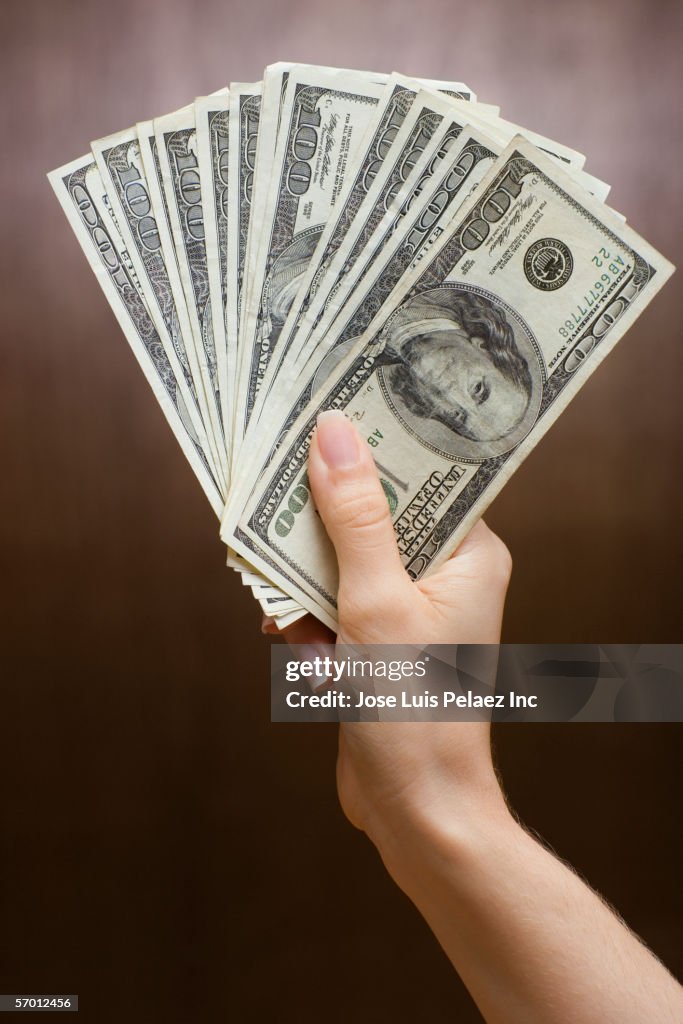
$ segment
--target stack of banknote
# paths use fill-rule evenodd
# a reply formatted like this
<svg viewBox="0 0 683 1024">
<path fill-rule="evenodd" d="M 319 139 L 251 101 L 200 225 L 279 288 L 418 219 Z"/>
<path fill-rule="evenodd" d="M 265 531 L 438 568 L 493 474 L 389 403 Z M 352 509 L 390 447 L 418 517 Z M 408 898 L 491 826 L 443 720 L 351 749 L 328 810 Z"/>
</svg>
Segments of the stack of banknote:
<svg viewBox="0 0 683 1024">
<path fill-rule="evenodd" d="M 371 444 L 407 572 L 417 580 L 445 560 L 514 471 L 674 270 L 605 203 L 609 187 L 584 169 L 585 157 L 563 144 L 511 123 L 461 83 L 278 62 L 266 69 L 261 82 L 232 85 L 174 112 L 95 141 L 86 155 L 49 174 L 50 182 L 173 432 L 220 522 L 229 561 L 269 615 L 283 628 L 309 610 L 333 628 L 336 620 L 337 561 L 312 502 L 307 479 L 307 450 L 319 410 L 342 409 Z"/>
</svg>

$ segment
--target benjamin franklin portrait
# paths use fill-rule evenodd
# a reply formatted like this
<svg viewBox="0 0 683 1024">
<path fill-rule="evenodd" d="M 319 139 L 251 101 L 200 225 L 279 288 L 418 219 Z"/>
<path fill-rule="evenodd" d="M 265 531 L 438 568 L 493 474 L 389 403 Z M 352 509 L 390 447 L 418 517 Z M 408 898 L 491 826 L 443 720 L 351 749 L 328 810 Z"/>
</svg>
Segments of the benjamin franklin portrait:
<svg viewBox="0 0 683 1024">
<path fill-rule="evenodd" d="M 535 420 L 541 393 L 540 365 L 529 333 L 495 299 L 461 287 L 442 287 L 409 300 L 391 317 L 382 333 L 384 348 L 380 373 L 383 391 L 393 411 L 410 431 L 428 446 L 458 457 L 480 460 L 497 455 L 514 447 L 526 434 Z"/>
<path fill-rule="evenodd" d="M 299 233 L 274 262 L 267 277 L 264 287 L 263 310 L 264 318 L 260 326 L 260 334 L 264 337 L 269 337 L 273 345 L 279 336 L 293 302 L 298 292 L 322 232 L 322 227 L 315 227 Z"/>
</svg>

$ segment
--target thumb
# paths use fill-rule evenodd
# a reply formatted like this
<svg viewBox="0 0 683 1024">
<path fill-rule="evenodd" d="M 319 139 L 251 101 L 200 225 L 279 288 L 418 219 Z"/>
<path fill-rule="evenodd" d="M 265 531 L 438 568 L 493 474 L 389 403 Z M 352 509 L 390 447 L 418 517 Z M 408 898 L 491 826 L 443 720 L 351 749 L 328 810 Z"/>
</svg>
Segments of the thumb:
<svg viewBox="0 0 683 1024">
<path fill-rule="evenodd" d="M 332 410 L 319 413 L 309 455 L 309 478 L 315 503 L 337 554 L 340 576 L 340 589 L 352 594 L 356 587 L 358 593 L 376 592 L 380 584 L 385 591 L 387 583 L 400 585 L 410 582 L 402 566 L 395 538 L 387 500 L 380 482 L 369 445 L 341 411 Z"/>
</svg>

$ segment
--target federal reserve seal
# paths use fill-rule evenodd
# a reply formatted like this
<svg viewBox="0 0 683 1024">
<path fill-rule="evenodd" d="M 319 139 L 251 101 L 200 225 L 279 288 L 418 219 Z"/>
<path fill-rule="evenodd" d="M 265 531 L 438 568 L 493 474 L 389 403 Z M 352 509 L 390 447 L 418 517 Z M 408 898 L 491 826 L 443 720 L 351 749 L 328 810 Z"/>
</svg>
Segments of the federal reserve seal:
<svg viewBox="0 0 683 1024">
<path fill-rule="evenodd" d="M 569 280 L 573 269 L 573 260 L 569 248 L 562 242 L 553 238 L 544 238 L 538 240 L 529 247 L 524 258 L 524 269 L 526 277 L 532 285 L 540 290 L 547 291 L 557 290 Z"/>
</svg>

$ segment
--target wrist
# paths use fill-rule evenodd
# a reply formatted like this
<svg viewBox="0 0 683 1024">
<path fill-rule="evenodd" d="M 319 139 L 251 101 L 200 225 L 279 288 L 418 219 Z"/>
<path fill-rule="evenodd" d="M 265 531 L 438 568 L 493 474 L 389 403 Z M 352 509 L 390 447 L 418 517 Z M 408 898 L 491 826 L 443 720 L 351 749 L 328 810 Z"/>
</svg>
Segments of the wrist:
<svg viewBox="0 0 683 1024">
<path fill-rule="evenodd" d="M 412 898 L 416 898 L 422 885 L 431 887 L 431 878 L 446 866 L 450 873 L 455 867 L 465 873 L 475 861 L 479 863 L 491 852 L 497 850 L 523 831 L 511 814 L 497 780 L 493 777 L 466 788 L 453 788 L 437 799 L 409 802 L 397 813 L 377 815 L 367 824 L 366 831 L 376 846 L 387 869 L 398 885 Z"/>
</svg>

